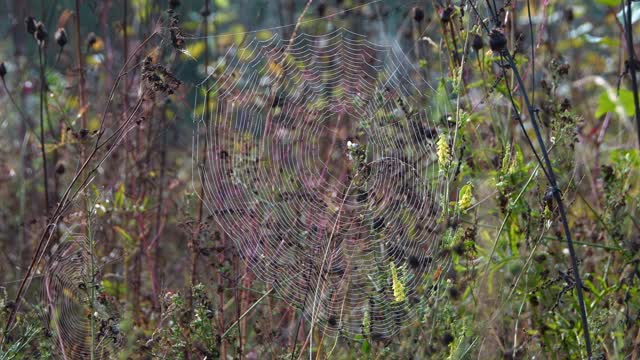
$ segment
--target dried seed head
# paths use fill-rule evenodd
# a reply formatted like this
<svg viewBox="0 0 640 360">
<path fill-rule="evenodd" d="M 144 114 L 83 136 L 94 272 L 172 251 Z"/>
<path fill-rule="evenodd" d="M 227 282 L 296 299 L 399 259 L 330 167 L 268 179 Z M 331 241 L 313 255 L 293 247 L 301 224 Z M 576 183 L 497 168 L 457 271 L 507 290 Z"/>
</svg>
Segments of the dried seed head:
<svg viewBox="0 0 640 360">
<path fill-rule="evenodd" d="M 455 9 L 453 6 L 449 5 L 441 11 L 440 18 L 443 23 L 446 23 L 450 21 L 454 13 Z"/>
<path fill-rule="evenodd" d="M 30 16 L 26 18 L 25 19 L 25 23 L 27 32 L 32 35 L 35 33 L 36 29 L 36 21 L 34 17 Z"/>
<path fill-rule="evenodd" d="M 58 162 L 56 165 L 55 172 L 56 170 L 56 174 L 60 175 L 64 174 L 65 170 L 65 167 L 63 162 Z"/>
<path fill-rule="evenodd" d="M 54 36 L 55 39 L 57 44 L 62 48 L 67 44 L 68 40 L 66 32 L 64 28 L 58 28 Z"/>
<path fill-rule="evenodd" d="M 558 68 L 558 73 L 560 76 L 564 76 L 568 75 L 570 69 L 570 65 L 566 63 L 562 63 Z"/>
<path fill-rule="evenodd" d="M 481 36 L 477 34 L 476 33 L 473 37 L 472 44 L 472 48 L 477 52 L 481 50 L 484 46 L 484 44 L 483 40 Z"/>
<path fill-rule="evenodd" d="M 7 74 L 7 70 L 5 65 L 4 62 L 0 62 L 0 78 L 4 79 L 5 75 Z"/>
<path fill-rule="evenodd" d="M 423 21 L 425 16 L 424 12 L 421 8 L 417 7 L 414 7 L 413 10 L 413 17 L 414 21 L 419 22 Z"/>
<path fill-rule="evenodd" d="M 489 37 L 489 43 L 490 47 L 493 52 L 498 53 L 502 52 L 506 47 L 507 43 L 507 40 L 504 34 L 498 29 L 493 29 L 490 34 Z"/>
<path fill-rule="evenodd" d="M 34 35 L 34 36 L 40 46 L 44 46 L 48 37 L 48 34 L 45 27 L 44 23 L 40 21 L 36 25 L 36 29 Z"/>
</svg>

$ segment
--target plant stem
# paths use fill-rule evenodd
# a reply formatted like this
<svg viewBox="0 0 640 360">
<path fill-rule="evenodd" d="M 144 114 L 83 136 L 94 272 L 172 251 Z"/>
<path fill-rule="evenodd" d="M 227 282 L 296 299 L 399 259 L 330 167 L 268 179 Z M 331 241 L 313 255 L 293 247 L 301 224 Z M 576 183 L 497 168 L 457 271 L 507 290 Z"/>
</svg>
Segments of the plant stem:
<svg viewBox="0 0 640 360">
<path fill-rule="evenodd" d="M 79 79 L 79 89 L 81 124 L 81 129 L 86 129 L 86 119 L 85 115 L 86 111 L 85 106 L 86 102 L 85 91 L 84 64 L 82 56 L 80 26 L 79 0 L 75 0 L 75 8 L 76 42 L 76 53 L 78 65 Z M 127 58 L 125 54 L 125 59 Z"/>
<path fill-rule="evenodd" d="M 41 153 L 43 164 L 42 169 L 43 167 L 44 180 L 43 178 L 44 186 L 45 209 L 45 214 L 47 214 L 49 210 L 49 199 L 48 180 L 47 165 L 45 145 L 44 136 L 44 102 L 46 87 L 45 71 L 44 67 L 43 58 L 43 47 L 39 45 L 38 50 L 39 54 L 40 74 L 40 143 Z"/>
<path fill-rule="evenodd" d="M 624 14 L 624 23 L 626 39 L 629 56 L 628 69 L 630 73 L 632 82 L 632 89 L 634 100 L 635 115 L 636 121 L 638 141 L 638 145 L 640 148 L 640 103 L 638 91 L 638 86 L 636 72 L 636 66 L 635 53 L 633 41 L 632 24 L 632 5 L 631 7 L 632 0 L 627 0 L 627 10 Z M 623 1 L 623 11 L 624 9 L 624 0 Z"/>
</svg>

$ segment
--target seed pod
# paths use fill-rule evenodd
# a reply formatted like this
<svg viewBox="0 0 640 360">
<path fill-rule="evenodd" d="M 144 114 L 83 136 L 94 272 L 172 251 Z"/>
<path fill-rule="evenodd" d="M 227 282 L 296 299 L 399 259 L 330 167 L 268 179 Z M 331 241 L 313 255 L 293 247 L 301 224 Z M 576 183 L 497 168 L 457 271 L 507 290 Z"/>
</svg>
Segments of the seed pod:
<svg viewBox="0 0 640 360">
<path fill-rule="evenodd" d="M 67 44 L 68 40 L 66 32 L 64 28 L 58 28 L 54 36 L 55 39 L 57 44 L 62 48 Z"/>
<path fill-rule="evenodd" d="M 424 12 L 421 8 L 417 7 L 414 7 L 413 10 L 413 17 L 414 21 L 419 22 L 423 21 L 425 16 Z"/>
<path fill-rule="evenodd" d="M 502 52 L 505 48 L 507 44 L 507 40 L 505 36 L 501 31 L 497 29 L 493 29 L 490 34 L 489 39 L 489 44 L 492 51 L 498 53 Z"/>
<path fill-rule="evenodd" d="M 5 65 L 4 62 L 0 62 L 0 78 L 4 78 L 7 73 L 7 70 Z"/>
<path fill-rule="evenodd" d="M 484 43 L 482 37 L 479 35 L 475 34 L 472 41 L 472 48 L 477 52 L 481 50 L 484 46 Z"/>
<path fill-rule="evenodd" d="M 26 18 L 25 19 L 25 23 L 27 32 L 32 35 L 35 33 L 36 29 L 36 21 L 34 17 L 30 16 Z"/>
</svg>

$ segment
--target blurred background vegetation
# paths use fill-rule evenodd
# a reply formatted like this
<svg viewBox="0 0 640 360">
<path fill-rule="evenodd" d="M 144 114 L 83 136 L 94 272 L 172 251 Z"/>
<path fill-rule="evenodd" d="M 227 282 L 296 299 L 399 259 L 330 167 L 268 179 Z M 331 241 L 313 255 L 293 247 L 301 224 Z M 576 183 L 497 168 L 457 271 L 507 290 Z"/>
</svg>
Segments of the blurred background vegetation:
<svg viewBox="0 0 640 360">
<path fill-rule="evenodd" d="M 541 1 L 277 0 L 7 0 L 0 2 L 0 73 L 3 82 L 0 98 L 0 359 L 39 359 L 112 358 L 129 359 L 294 358 L 308 355 L 308 336 L 314 336 L 313 357 L 342 359 L 587 358 L 576 285 L 556 201 L 525 133 L 537 143 L 516 75 L 499 55 L 505 46 L 512 54 L 542 128 L 576 245 L 594 358 L 637 359 L 640 354 L 638 179 L 640 163 L 631 73 L 640 67 L 630 56 L 619 0 Z M 382 44 L 397 43 L 436 90 L 438 99 L 457 111 L 453 114 L 430 114 L 442 125 L 433 131 L 444 139 L 452 164 L 450 201 L 458 201 L 456 222 L 444 218 L 443 248 L 451 257 L 451 266 L 434 276 L 443 280 L 425 314 L 391 338 L 330 338 L 318 330 L 309 335 L 309 322 L 252 274 L 202 205 L 192 175 L 193 116 L 197 86 L 232 45 L 276 34 L 288 40 L 298 23 L 298 33 L 323 34 L 342 27 Z M 640 2 L 631 2 L 633 31 L 640 16 Z M 487 34 L 484 27 L 504 33 L 504 39 Z"/>
</svg>

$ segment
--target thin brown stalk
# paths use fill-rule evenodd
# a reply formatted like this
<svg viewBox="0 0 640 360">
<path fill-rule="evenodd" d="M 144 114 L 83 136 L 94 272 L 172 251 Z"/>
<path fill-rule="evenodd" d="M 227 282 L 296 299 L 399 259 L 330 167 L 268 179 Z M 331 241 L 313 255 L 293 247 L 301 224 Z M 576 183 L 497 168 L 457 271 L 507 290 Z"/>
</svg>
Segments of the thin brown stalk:
<svg viewBox="0 0 640 360">
<path fill-rule="evenodd" d="M 190 284 L 188 304 L 191 310 L 193 307 L 193 290 L 197 282 L 197 266 L 199 250 L 198 241 L 203 220 L 204 208 L 204 185 L 201 184 L 198 194 L 198 204 L 197 217 L 192 229 L 190 243 L 191 254 L 190 269 Z M 208 23 L 209 1 L 204 0 L 204 10 L 202 22 L 205 48 L 204 53 L 204 66 L 206 75 L 208 75 L 209 58 L 208 35 Z M 197 166 L 205 168 L 208 149 L 206 138 L 204 144 L 202 151 L 202 163 Z M 205 81 L 205 89 L 207 89 L 205 96 L 205 111 L 207 118 L 209 114 L 209 102 L 208 81 Z M 191 343 L 190 334 L 187 342 Z M 186 355 L 190 358 L 190 354 Z M 190 352 L 190 345 L 188 351 Z"/>
<path fill-rule="evenodd" d="M 44 93 L 46 90 L 46 82 L 44 74 L 44 63 L 42 60 L 42 54 L 43 46 L 38 46 L 38 59 L 40 62 L 40 152 L 42 156 L 42 172 L 44 176 L 43 183 L 44 181 L 44 209 L 45 215 L 49 210 L 49 177 L 47 171 L 47 152 L 45 151 L 44 136 Z"/>
<path fill-rule="evenodd" d="M 81 46 L 80 20 L 79 5 L 79 0 L 75 0 L 75 19 L 76 41 L 76 53 L 78 70 L 79 74 L 79 83 L 78 85 L 80 102 L 81 128 L 84 129 L 87 127 L 85 114 L 86 112 L 85 106 L 86 102 L 85 85 L 84 68 L 84 64 Z"/>
<path fill-rule="evenodd" d="M 220 337 L 220 352 L 222 360 L 227 358 L 226 344 L 223 332 L 225 328 L 224 308 L 225 302 L 225 296 L 223 283 L 224 281 L 224 275 L 222 272 L 222 268 L 224 264 L 225 256 L 226 238 L 224 232 L 220 232 L 219 255 L 217 261 L 217 266 L 216 271 L 217 277 L 216 282 L 218 287 L 217 291 L 218 297 L 218 328 L 221 334 Z"/>
</svg>

